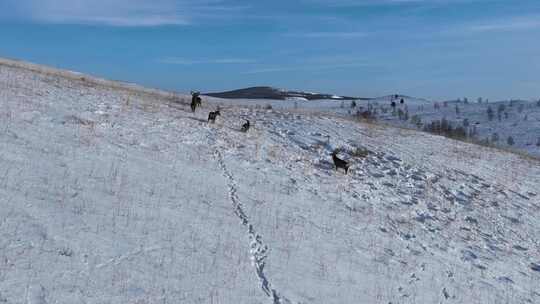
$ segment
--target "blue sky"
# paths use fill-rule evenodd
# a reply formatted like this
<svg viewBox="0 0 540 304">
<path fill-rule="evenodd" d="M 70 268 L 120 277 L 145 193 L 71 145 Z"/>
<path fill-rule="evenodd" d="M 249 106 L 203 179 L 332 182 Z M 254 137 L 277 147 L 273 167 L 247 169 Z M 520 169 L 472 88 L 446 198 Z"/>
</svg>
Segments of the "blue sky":
<svg viewBox="0 0 540 304">
<path fill-rule="evenodd" d="M 478 97 L 499 98 L 540 98 L 540 1 L 534 0 L 291 0 L 258 1 L 223 0 L 0 0 L 0 56 L 25 60 L 75 70 L 108 78 L 134 82 L 149 86 L 185 92 L 190 90 L 215 91 L 260 85 L 362 96 L 376 96 L 397 93 L 434 98 Z"/>
</svg>

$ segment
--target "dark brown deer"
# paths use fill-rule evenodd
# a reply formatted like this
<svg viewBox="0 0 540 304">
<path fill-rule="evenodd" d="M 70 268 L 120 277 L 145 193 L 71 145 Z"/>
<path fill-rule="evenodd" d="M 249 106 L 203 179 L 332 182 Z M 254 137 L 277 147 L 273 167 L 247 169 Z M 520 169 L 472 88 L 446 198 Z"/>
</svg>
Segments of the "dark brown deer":
<svg viewBox="0 0 540 304">
<path fill-rule="evenodd" d="M 217 116 L 221 116 L 219 110 L 218 110 L 214 112 L 210 112 L 208 118 L 208 122 L 216 123 L 215 122 L 215 121 L 217 117 Z"/>
<path fill-rule="evenodd" d="M 348 162 L 344 160 L 341 159 L 337 156 L 338 150 L 335 150 L 332 154 L 332 158 L 337 172 L 338 168 L 342 168 L 345 172 L 345 174 L 348 174 L 348 171 L 350 166 Z"/>
<path fill-rule="evenodd" d="M 191 108 L 192 112 L 195 112 L 196 108 L 201 106 L 202 99 L 201 98 L 199 95 L 200 95 L 200 92 L 193 92 L 193 91 L 191 92 L 192 96 Z"/>
<path fill-rule="evenodd" d="M 250 126 L 250 121 L 248 120 L 245 121 L 247 122 L 243 124 L 241 130 L 243 132 L 247 132 L 249 130 Z"/>
</svg>

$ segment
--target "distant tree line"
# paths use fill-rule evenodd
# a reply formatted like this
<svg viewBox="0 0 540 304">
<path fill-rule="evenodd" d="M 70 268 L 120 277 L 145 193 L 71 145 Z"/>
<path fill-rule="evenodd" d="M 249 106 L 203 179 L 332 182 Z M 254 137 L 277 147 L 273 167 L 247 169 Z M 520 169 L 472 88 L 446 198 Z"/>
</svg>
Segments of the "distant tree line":
<svg viewBox="0 0 540 304">
<path fill-rule="evenodd" d="M 434 120 L 430 123 L 425 124 L 423 130 L 430 133 L 445 136 L 451 138 L 463 140 L 469 138 L 469 135 L 465 127 L 461 126 L 454 126 L 446 119 L 444 118 L 439 120 Z"/>
</svg>

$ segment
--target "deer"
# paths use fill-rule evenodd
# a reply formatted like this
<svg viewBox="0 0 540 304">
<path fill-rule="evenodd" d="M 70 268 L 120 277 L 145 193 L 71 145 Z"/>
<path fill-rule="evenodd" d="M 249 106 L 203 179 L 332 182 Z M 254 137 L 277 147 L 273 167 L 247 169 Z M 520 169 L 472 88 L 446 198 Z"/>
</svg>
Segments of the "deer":
<svg viewBox="0 0 540 304">
<path fill-rule="evenodd" d="M 218 110 L 214 112 L 210 112 L 208 116 L 208 122 L 216 123 L 215 122 L 215 121 L 217 117 L 217 116 L 221 116 L 220 111 Z"/>
<path fill-rule="evenodd" d="M 348 174 L 348 172 L 350 165 L 347 161 L 340 159 L 337 155 L 339 151 L 338 150 L 334 150 L 332 154 L 332 158 L 335 166 L 336 171 L 338 171 L 339 168 L 342 168 L 345 172 L 345 174 Z"/>
<path fill-rule="evenodd" d="M 241 130 L 243 132 L 248 132 L 248 131 L 250 127 L 250 121 L 248 120 L 245 121 L 247 122 L 243 124 Z"/>
<path fill-rule="evenodd" d="M 191 91 L 192 98 L 191 107 L 192 112 L 195 112 L 196 108 L 200 106 L 201 106 L 201 102 L 202 100 L 199 95 L 200 95 L 200 92 L 196 91 Z"/>
</svg>

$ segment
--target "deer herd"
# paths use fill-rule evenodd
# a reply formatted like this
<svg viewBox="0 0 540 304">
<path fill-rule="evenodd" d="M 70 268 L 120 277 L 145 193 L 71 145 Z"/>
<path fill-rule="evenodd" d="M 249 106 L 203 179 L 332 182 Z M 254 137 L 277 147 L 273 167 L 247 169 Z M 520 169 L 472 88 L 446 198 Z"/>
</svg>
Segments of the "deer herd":
<svg viewBox="0 0 540 304">
<path fill-rule="evenodd" d="M 339 150 L 335 149 L 332 154 L 332 158 L 336 172 L 340 168 L 344 170 L 345 174 L 348 174 L 348 172 L 350 165 L 348 162 L 338 157 Z M 202 106 L 202 100 L 200 96 L 200 92 L 196 91 L 192 91 L 191 94 L 192 95 L 191 108 L 192 112 L 195 112 L 197 108 Z M 215 123 L 217 116 L 221 116 L 219 106 L 216 111 L 209 113 L 208 118 L 208 123 Z M 249 120 L 245 120 L 247 121 L 241 126 L 241 131 L 245 133 L 249 131 L 251 125 Z"/>
</svg>

